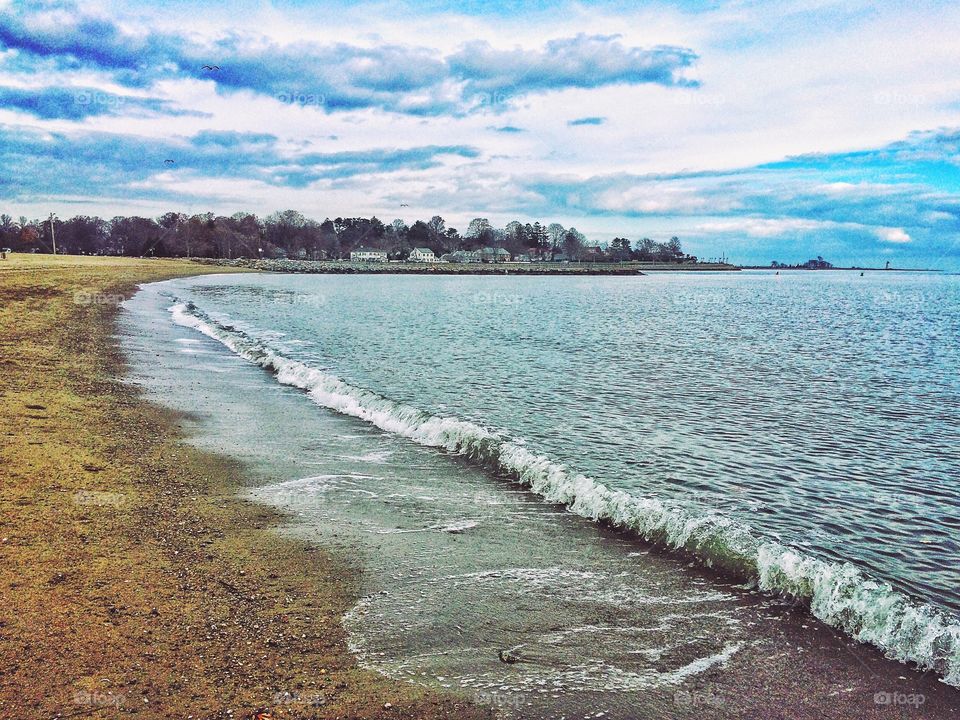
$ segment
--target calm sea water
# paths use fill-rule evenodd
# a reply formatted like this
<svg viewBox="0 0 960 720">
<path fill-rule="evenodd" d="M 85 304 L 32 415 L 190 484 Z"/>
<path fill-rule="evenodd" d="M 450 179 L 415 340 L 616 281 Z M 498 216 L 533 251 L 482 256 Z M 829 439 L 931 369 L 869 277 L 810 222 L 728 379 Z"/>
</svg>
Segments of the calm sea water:
<svg viewBox="0 0 960 720">
<path fill-rule="evenodd" d="M 179 281 L 175 293 L 217 321 L 247 332 L 291 358 L 333 374 L 351 384 L 439 416 L 452 416 L 484 426 L 608 487 L 679 504 L 693 513 L 718 514 L 744 521 L 758 533 L 824 559 L 849 562 L 910 595 L 956 611 L 960 605 L 960 277 L 929 274 L 745 272 L 725 275 L 665 274 L 634 278 L 574 278 L 242 275 Z"/>
</svg>

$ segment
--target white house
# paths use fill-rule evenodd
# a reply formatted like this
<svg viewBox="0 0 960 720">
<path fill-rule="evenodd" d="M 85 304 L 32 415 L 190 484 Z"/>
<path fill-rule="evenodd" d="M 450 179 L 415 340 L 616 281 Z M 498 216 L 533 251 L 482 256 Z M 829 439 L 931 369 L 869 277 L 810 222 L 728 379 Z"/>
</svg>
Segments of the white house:
<svg viewBox="0 0 960 720">
<path fill-rule="evenodd" d="M 431 263 L 439 261 L 431 249 L 423 247 L 417 247 L 412 250 L 409 256 L 409 262 L 427 262 Z"/>
<path fill-rule="evenodd" d="M 387 251 L 363 247 L 361 246 L 352 251 L 350 255 L 351 261 L 368 262 L 387 262 Z"/>
</svg>

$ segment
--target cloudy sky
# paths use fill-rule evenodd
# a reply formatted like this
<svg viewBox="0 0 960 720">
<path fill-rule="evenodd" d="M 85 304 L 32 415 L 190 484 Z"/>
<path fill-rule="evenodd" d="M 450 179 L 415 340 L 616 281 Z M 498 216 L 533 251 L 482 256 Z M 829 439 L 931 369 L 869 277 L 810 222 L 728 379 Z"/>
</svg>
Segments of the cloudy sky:
<svg viewBox="0 0 960 720">
<path fill-rule="evenodd" d="M 681 237 L 687 250 L 706 258 L 724 254 L 739 262 L 801 261 L 818 254 L 838 263 L 960 268 L 960 5 L 954 2 L 790 0 L 644 3 L 627 10 L 615 2 L 420 2 L 356 3 L 249 0 L 230 3 L 0 0 L 0 210 L 15 216 L 157 214 L 168 210 L 267 213 L 293 207 L 314 218 L 363 215 L 412 220 L 438 214 L 463 231 L 471 218 L 557 222 L 580 229 L 593 240 Z"/>
</svg>

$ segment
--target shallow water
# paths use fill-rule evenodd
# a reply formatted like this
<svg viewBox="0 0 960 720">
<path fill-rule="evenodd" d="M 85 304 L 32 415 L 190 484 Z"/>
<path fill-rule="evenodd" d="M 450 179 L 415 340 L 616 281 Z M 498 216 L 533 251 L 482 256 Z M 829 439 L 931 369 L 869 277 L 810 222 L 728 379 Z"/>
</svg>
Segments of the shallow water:
<svg viewBox="0 0 960 720">
<path fill-rule="evenodd" d="M 918 351 L 918 335 L 878 365 L 853 353 L 830 355 L 852 341 L 851 317 L 864 312 L 868 297 L 874 311 L 898 293 L 904 298 L 956 298 L 956 289 L 943 279 L 890 276 L 848 288 L 860 278 L 821 274 L 781 278 L 744 274 L 735 276 L 661 276 L 637 279 L 383 278 L 239 276 L 180 281 L 162 286 L 168 301 L 192 301 L 189 318 L 205 317 L 217 330 L 272 349 L 282 357 L 363 388 L 420 409 L 499 430 L 498 462 L 515 467 L 529 450 L 633 497 L 672 503 L 702 528 L 702 519 L 747 521 L 761 540 L 777 539 L 807 551 L 803 558 L 846 559 L 916 597 L 949 608 L 956 604 L 956 566 L 948 561 L 956 537 L 955 446 L 927 436 L 956 437 L 956 376 L 943 366 L 956 351 L 953 334 Z M 355 499 L 366 497 L 375 533 L 401 548 L 425 535 L 471 539 L 469 557 L 490 544 L 490 530 L 515 524 L 511 496 L 487 506 L 476 497 L 479 474 L 472 466 L 463 493 L 445 470 L 428 482 L 416 468 L 437 455 L 404 456 L 418 447 L 389 434 L 375 447 L 349 448 L 364 432 L 353 429 L 313 475 L 291 469 L 284 480 L 256 491 L 268 500 L 294 506 L 306 519 L 302 532 L 316 532 L 345 498 L 350 524 L 365 524 Z M 389 626 L 405 603 L 480 593 L 489 599 L 537 587 L 537 577 L 550 577 L 549 598 L 590 597 L 590 587 L 622 587 L 629 605 L 638 607 L 648 575 L 628 563 L 609 576 L 570 562 L 580 548 L 567 518 L 519 493 L 520 510 L 558 549 L 541 563 L 503 565 L 505 553 L 450 563 L 454 572 L 390 591 L 397 603 L 376 597 L 357 608 Z M 579 669 L 586 681 L 641 688 L 661 647 L 637 645 L 636 636 L 653 628 L 632 622 L 579 621 L 566 598 L 554 636 L 590 638 L 590 647 L 627 648 L 648 664 L 607 663 L 618 677 Z M 692 596 L 686 584 L 676 593 L 712 607 L 704 616 L 711 643 L 687 658 L 694 668 L 741 651 L 752 633 L 734 633 L 723 643 L 722 598 Z M 885 516 L 853 513 L 895 488 L 931 503 L 920 518 L 898 510 Z M 799 322 L 796 307 L 779 312 L 754 298 L 764 292 L 810 305 L 847 297 L 834 314 L 820 313 L 818 322 Z M 189 334 L 179 339 L 181 352 L 193 362 L 212 352 L 209 370 L 225 371 L 215 350 Z M 263 460 L 275 452 L 290 457 L 283 438 L 267 432 L 265 449 L 254 436 L 241 448 Z M 885 408 L 881 399 L 898 395 L 878 378 L 889 377 L 892 364 L 902 369 L 900 409 Z M 392 656 L 402 676 L 403 654 L 362 640 L 357 648 L 372 658 Z M 956 314 L 931 320 L 928 341 L 956 322 Z M 909 472 L 919 467 L 939 482 L 926 488 Z M 759 313 L 766 317 L 723 330 L 729 320 Z M 392 429 L 422 442 L 427 435 L 408 425 Z M 676 664 L 656 669 L 655 682 L 687 666 Z M 851 368 L 877 376 L 847 383 Z M 549 660 L 549 632 L 536 651 Z M 875 483 L 868 471 L 884 452 Z M 477 692 L 494 692 L 478 673 Z M 382 485 L 401 484 L 392 501 Z M 363 470 L 393 467 L 394 477 Z M 388 525 L 381 527 L 384 503 L 391 509 Z M 628 642 L 616 642 L 619 632 L 632 633 Z M 660 605 L 671 594 L 657 587 Z M 614 608 L 616 592 L 603 600 Z M 243 414 L 243 398 L 232 399 Z"/>
</svg>

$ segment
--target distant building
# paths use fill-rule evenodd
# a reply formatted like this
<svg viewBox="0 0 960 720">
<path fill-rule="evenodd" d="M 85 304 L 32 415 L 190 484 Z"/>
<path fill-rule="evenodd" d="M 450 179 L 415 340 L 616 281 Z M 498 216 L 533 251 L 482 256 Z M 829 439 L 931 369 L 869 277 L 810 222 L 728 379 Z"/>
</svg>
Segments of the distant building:
<svg viewBox="0 0 960 720">
<path fill-rule="evenodd" d="M 441 260 L 453 263 L 477 263 L 482 261 L 482 259 L 480 251 L 473 251 L 459 250 L 454 252 L 441 256 Z"/>
<path fill-rule="evenodd" d="M 350 257 L 351 261 L 360 262 L 388 262 L 387 251 L 371 248 L 361 247 L 351 251 Z"/>
<path fill-rule="evenodd" d="M 412 250 L 408 258 L 410 262 L 426 262 L 431 263 L 439 261 L 431 249 L 423 247 L 417 247 Z"/>
<path fill-rule="evenodd" d="M 513 260 L 518 263 L 528 263 L 532 262 L 530 255 L 526 253 L 522 253 L 517 255 Z"/>
<path fill-rule="evenodd" d="M 599 261 L 604 259 L 604 252 L 600 246 L 588 246 L 583 248 L 580 254 L 580 259 L 584 261 Z"/>
<path fill-rule="evenodd" d="M 502 248 L 484 247 L 479 251 L 482 262 L 487 263 L 509 262 L 511 259 L 511 255 L 506 249 Z"/>
</svg>

